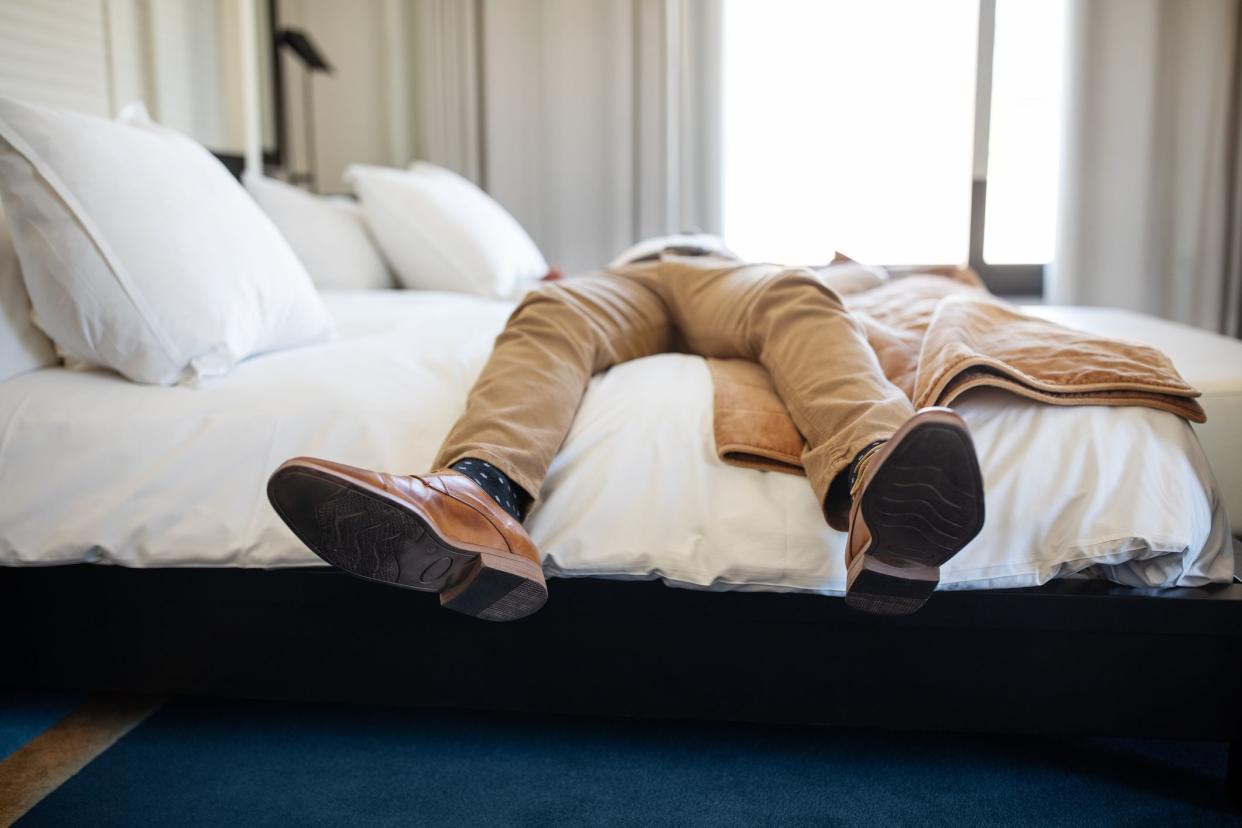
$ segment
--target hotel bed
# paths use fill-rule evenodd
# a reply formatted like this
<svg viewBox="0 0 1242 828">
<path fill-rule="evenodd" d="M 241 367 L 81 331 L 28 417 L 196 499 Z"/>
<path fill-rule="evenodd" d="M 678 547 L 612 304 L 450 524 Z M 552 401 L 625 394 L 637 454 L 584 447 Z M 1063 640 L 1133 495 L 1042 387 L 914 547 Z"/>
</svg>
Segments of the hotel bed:
<svg viewBox="0 0 1242 828">
<path fill-rule="evenodd" d="M 132 567 L 291 567 L 321 564 L 278 519 L 262 493 L 269 472 L 290 455 L 308 454 L 400 473 L 427 469 L 512 306 L 506 302 L 426 291 L 329 291 L 322 294 L 339 332 L 333 342 L 252 358 L 227 375 L 188 387 L 137 385 L 106 371 L 40 370 L 0 383 L 0 564 L 112 563 Z M 844 535 L 827 528 L 804 478 L 724 466 L 713 449 L 711 377 L 702 358 L 666 354 L 622 366 L 595 379 L 528 524 L 550 575 L 661 579 L 672 586 L 842 594 Z M 959 403 L 980 452 L 987 493 L 987 523 L 982 533 L 943 570 L 945 589 L 1039 586 L 1058 576 L 1081 575 L 1137 587 L 1194 587 L 1231 581 L 1234 563 L 1226 504 L 1192 426 L 1174 415 L 1148 408 L 1052 407 L 994 390 L 980 390 Z M 1237 436 L 1237 411 L 1219 411 L 1209 397 L 1209 424 L 1233 415 L 1225 437 Z M 1084 322 L 1083 312 L 1040 308 L 1044 315 Z M 1228 447 L 1214 446 L 1213 456 L 1229 470 Z M 1242 385 L 1242 358 L 1233 380 Z"/>
<path fill-rule="evenodd" d="M 974 432 L 987 487 L 988 527 L 944 572 L 944 589 L 913 617 L 884 619 L 848 611 L 836 596 L 843 590 L 842 536 L 824 526 L 807 483 L 798 477 L 724 466 L 713 451 L 709 374 L 699 358 L 669 354 L 624 365 L 595 380 L 529 524 L 552 578 L 549 604 L 529 620 L 498 626 L 444 611 L 429 597 L 375 586 L 320 566 L 274 515 L 262 493 L 269 470 L 290 454 L 309 453 L 396 471 L 423 470 L 457 413 L 511 304 L 453 294 L 401 291 L 325 292 L 339 335 L 330 343 L 260 356 L 196 387 L 142 386 L 103 371 L 38 370 L 0 384 L 0 611 L 7 637 L 4 685 L 408 704 L 478 709 L 1042 733 L 1093 733 L 1236 740 L 1242 723 L 1242 586 L 1234 584 L 1228 508 L 1237 510 L 1242 344 L 1123 312 L 1039 307 L 1030 312 L 1163 347 L 1190 381 L 1204 388 L 1209 430 L 1200 433 L 1175 415 L 1144 408 L 1046 407 L 990 390 L 963 399 L 959 407 Z M 1242 763 L 1231 760 L 1230 789 L 1242 791 Z"/>
<path fill-rule="evenodd" d="M 669 354 L 628 364 L 595 379 L 529 525 L 552 579 L 550 605 L 524 622 L 498 626 L 446 613 L 427 597 L 369 585 L 320 566 L 274 515 L 262 493 L 268 472 L 287 456 L 304 452 L 400 472 L 424 469 L 457 413 L 511 304 L 454 294 L 404 291 L 324 292 L 338 331 L 334 342 L 251 358 L 225 376 L 190 387 L 143 386 L 104 372 L 47 368 L 0 383 L 0 600 L 13 684 L 609 714 L 790 721 L 902 727 L 1236 738 L 1242 682 L 1242 586 L 1235 585 L 1228 513 L 1238 502 L 1242 344 L 1120 311 L 1038 307 L 1030 312 L 1160 346 L 1204 390 L 1209 432 L 1155 409 L 1042 406 L 995 391 L 976 392 L 958 406 L 974 432 L 987 487 L 988 527 L 944 572 L 944 591 L 909 619 L 875 618 L 847 611 L 835 596 L 843 590 L 842 535 L 826 528 L 803 478 L 724 466 L 712 444 L 710 378 L 699 358 Z"/>
</svg>

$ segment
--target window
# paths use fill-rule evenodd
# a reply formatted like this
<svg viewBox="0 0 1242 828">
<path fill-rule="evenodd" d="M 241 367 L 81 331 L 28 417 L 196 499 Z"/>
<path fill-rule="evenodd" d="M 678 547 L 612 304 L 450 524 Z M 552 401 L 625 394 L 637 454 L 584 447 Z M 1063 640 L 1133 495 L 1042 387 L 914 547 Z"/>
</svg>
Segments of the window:
<svg viewBox="0 0 1242 828">
<path fill-rule="evenodd" d="M 1038 277 L 1052 251 L 1058 154 L 1062 0 L 743 0 L 724 0 L 723 211 L 724 237 L 743 257 L 791 263 L 826 263 L 838 250 L 863 261 L 888 264 L 972 263 L 976 266 L 1023 264 Z"/>
<path fill-rule="evenodd" d="M 989 131 L 986 152 L 987 193 L 982 258 L 987 265 L 1041 264 L 1051 261 L 1054 247 L 1061 122 L 1060 100 L 1063 72 L 1065 3 L 1052 0 L 999 0 L 996 4 L 992 62 Z"/>
</svg>

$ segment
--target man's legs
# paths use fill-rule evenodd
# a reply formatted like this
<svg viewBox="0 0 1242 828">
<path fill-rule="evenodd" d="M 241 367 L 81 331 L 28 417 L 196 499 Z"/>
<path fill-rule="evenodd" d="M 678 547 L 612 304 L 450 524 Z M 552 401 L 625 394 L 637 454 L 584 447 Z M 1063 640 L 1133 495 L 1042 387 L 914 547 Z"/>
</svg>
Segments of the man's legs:
<svg viewBox="0 0 1242 828">
<path fill-rule="evenodd" d="M 417 476 L 385 474 L 314 458 L 295 458 L 283 464 L 269 479 L 268 494 L 273 506 L 298 537 L 322 559 L 359 577 L 437 594 L 445 607 L 488 620 L 512 620 L 537 611 L 548 598 L 537 551 L 519 522 L 521 511 L 511 500 L 509 480 L 535 498 L 548 467 L 564 439 L 592 374 L 612 365 L 668 349 L 673 342 L 670 318 L 659 292 L 644 281 L 641 267 L 629 276 L 595 276 L 547 286 L 529 295 L 512 315 L 468 399 L 466 412 L 448 437 L 430 474 Z"/>
<path fill-rule="evenodd" d="M 635 267 L 629 275 L 587 276 L 549 285 L 529 295 L 512 315 L 468 398 L 465 411 L 440 448 L 432 468 L 446 468 L 465 458 L 480 459 L 502 471 L 531 498 L 536 498 L 548 468 L 567 435 L 591 376 L 614 365 L 669 350 L 675 338 L 666 305 L 647 277 L 657 266 Z"/>
<path fill-rule="evenodd" d="M 823 285 L 810 270 L 784 268 L 769 264 L 743 265 L 723 259 L 666 258 L 661 271 L 661 282 L 670 308 L 691 352 L 710 357 L 751 359 L 766 368 L 777 391 L 808 446 L 802 460 L 812 486 L 833 527 L 844 531 L 849 491 L 830 491 L 832 484 L 866 447 L 890 437 L 916 412 L 903 392 L 887 380 L 859 322 L 848 313 L 837 294 Z"/>
<path fill-rule="evenodd" d="M 983 490 L 977 462 L 966 424 L 946 408 L 916 412 L 902 391 L 887 380 L 860 324 L 846 311 L 839 297 L 807 270 L 715 260 L 666 259 L 659 276 L 670 310 L 692 352 L 714 357 L 751 359 L 763 365 L 807 444 L 802 463 L 831 526 L 849 531 L 847 601 L 853 606 L 873 612 L 904 614 L 920 607 L 939 581 L 939 568 L 977 534 L 983 522 Z"/>
</svg>

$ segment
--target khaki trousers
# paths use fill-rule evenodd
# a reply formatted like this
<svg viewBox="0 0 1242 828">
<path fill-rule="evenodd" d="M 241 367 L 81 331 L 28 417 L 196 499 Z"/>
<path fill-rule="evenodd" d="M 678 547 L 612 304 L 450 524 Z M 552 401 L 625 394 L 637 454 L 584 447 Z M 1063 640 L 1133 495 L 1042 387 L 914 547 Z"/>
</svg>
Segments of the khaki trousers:
<svg viewBox="0 0 1242 828">
<path fill-rule="evenodd" d="M 846 310 L 839 296 L 819 281 L 813 271 L 762 264 L 741 264 L 728 258 L 668 257 L 546 285 L 528 295 L 511 316 L 467 401 L 466 410 L 439 451 L 434 468 L 442 468 L 469 456 L 495 465 L 535 499 L 556 452 L 564 442 L 591 376 L 623 362 L 666 352 L 683 352 L 708 357 L 749 359 L 763 366 L 806 444 L 802 461 L 818 500 L 827 507 L 831 483 L 867 445 L 892 435 L 914 412 L 908 397 L 887 379 L 860 323 Z M 835 502 L 845 495 L 837 486 L 831 493 Z"/>
</svg>

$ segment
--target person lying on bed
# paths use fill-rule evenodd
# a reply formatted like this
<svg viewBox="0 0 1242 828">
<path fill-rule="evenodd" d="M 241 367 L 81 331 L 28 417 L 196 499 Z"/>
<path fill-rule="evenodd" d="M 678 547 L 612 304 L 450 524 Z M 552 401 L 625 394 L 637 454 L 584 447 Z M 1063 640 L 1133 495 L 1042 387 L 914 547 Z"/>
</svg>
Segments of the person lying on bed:
<svg viewBox="0 0 1242 828">
<path fill-rule="evenodd" d="M 439 594 L 442 605 L 479 618 L 508 621 L 534 613 L 548 598 L 538 552 L 521 523 L 570 427 L 592 375 L 629 360 L 672 351 L 757 361 L 768 373 L 808 447 L 802 458 L 811 485 L 833 528 L 847 530 L 848 604 L 864 611 L 897 614 L 919 609 L 939 582 L 939 568 L 977 535 L 984 522 L 983 486 L 976 454 L 965 422 L 946 407 L 915 411 L 908 396 L 886 378 L 861 326 L 811 270 L 743 263 L 723 249 L 667 249 L 594 275 L 549 283 L 527 295 L 510 317 L 468 399 L 465 412 L 448 435 L 428 475 L 391 475 L 312 458 L 289 459 L 272 474 L 268 495 L 280 516 L 316 555 L 349 573 L 376 581 Z M 653 504 L 653 508 L 678 509 L 676 501 Z"/>
</svg>

